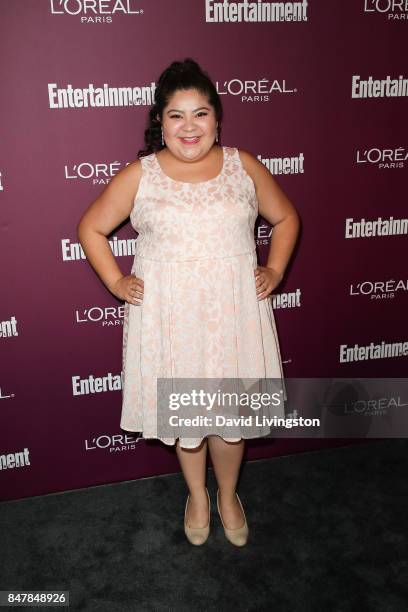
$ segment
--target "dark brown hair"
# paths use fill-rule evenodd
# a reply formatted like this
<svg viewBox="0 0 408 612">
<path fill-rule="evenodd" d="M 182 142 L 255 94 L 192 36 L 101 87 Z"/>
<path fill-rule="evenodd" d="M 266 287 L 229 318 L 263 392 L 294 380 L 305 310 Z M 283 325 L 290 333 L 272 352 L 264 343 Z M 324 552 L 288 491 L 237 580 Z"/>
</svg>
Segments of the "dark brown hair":
<svg viewBox="0 0 408 612">
<path fill-rule="evenodd" d="M 163 71 L 158 80 L 154 98 L 154 105 L 149 109 L 148 121 L 148 125 L 144 133 L 144 137 L 145 147 L 138 152 L 138 158 L 148 155 L 153 152 L 163 149 L 166 146 L 161 144 L 161 122 L 163 115 L 163 111 L 172 95 L 177 91 L 184 90 L 195 89 L 207 97 L 210 104 L 214 109 L 218 123 L 219 139 L 220 140 L 221 123 L 223 114 L 222 104 L 218 93 L 214 84 L 206 72 L 201 69 L 197 62 L 190 58 L 185 58 L 184 61 L 174 61 Z M 156 115 L 159 115 L 160 121 L 157 120 Z"/>
</svg>

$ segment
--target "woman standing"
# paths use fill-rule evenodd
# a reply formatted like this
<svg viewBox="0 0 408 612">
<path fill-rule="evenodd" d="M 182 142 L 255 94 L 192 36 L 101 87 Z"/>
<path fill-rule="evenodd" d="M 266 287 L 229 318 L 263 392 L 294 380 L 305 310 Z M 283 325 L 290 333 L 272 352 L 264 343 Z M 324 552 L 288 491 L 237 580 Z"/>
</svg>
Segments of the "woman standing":
<svg viewBox="0 0 408 612">
<path fill-rule="evenodd" d="M 206 485 L 206 456 L 208 447 L 218 484 L 217 505 L 227 539 L 239 547 L 248 541 L 248 525 L 236 488 L 244 447 L 244 432 L 239 437 L 229 438 L 221 431 L 215 435 L 205 435 L 199 429 L 195 438 L 164 434 L 158 426 L 157 403 L 157 378 L 283 378 L 282 362 L 270 295 L 281 281 L 295 245 L 299 228 L 299 219 L 294 207 L 262 163 L 246 151 L 219 145 L 222 110 L 220 99 L 213 83 L 194 60 L 188 58 L 182 62 L 174 62 L 160 75 L 145 135 L 145 148 L 139 152 L 138 159 L 120 171 L 83 215 L 78 226 L 78 237 L 89 261 L 107 287 L 117 298 L 125 301 L 123 340 L 123 397 L 121 427 L 126 430 L 143 432 L 143 438 L 158 438 L 164 443 L 174 445 L 189 492 L 185 506 L 184 525 L 186 536 L 192 544 L 202 545 L 209 535 L 210 501 Z M 136 253 L 130 275 L 122 275 L 105 237 L 129 216 L 133 227 L 138 233 Z M 254 226 L 258 212 L 274 226 L 267 266 L 257 266 Z M 269 428 L 260 430 L 258 437 L 271 432 Z"/>
</svg>

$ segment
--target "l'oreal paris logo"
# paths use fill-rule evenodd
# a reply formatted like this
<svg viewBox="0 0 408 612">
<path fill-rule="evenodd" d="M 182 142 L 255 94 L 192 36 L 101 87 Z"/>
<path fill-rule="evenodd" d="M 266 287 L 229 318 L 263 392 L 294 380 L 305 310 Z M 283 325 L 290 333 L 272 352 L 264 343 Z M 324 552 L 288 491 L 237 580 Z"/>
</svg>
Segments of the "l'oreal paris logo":
<svg viewBox="0 0 408 612">
<path fill-rule="evenodd" d="M 122 167 L 129 165 L 129 161 L 124 164 L 118 161 L 112 162 L 105 162 L 97 163 L 83 161 L 85 162 L 74 163 L 70 165 L 65 164 L 64 168 L 65 178 L 71 180 L 77 180 L 79 179 L 91 181 L 93 185 L 108 184 L 113 176 L 114 176 L 120 171 Z"/>
<path fill-rule="evenodd" d="M 94 306 L 75 311 L 75 319 L 76 323 L 100 323 L 102 327 L 112 327 L 123 326 L 124 313 L 125 305 L 115 306 L 104 307 Z"/>
<path fill-rule="evenodd" d="M 95 24 L 108 23 L 112 23 L 112 16 L 124 15 L 125 16 L 130 15 L 143 14 L 143 10 L 140 6 L 140 0 L 50 0 L 50 6 L 51 14 L 64 14 L 72 16 L 80 16 L 81 23 L 91 23 Z"/>
<path fill-rule="evenodd" d="M 85 451 L 99 450 L 105 450 L 111 453 L 119 453 L 127 450 L 134 449 L 139 440 L 143 439 L 142 435 L 130 434 L 102 434 L 91 439 L 85 439 Z"/>
<path fill-rule="evenodd" d="M 271 100 L 272 95 L 279 94 L 288 94 L 297 93 L 297 88 L 291 88 L 287 86 L 285 79 L 281 80 L 272 80 L 265 78 L 258 80 L 249 80 L 231 79 L 220 84 L 217 80 L 216 84 L 217 92 L 221 95 L 226 95 L 241 96 L 241 101 L 246 102 L 266 102 Z"/>
<path fill-rule="evenodd" d="M 384 416 L 393 410 L 401 408 L 406 408 L 408 404 L 402 400 L 400 396 L 397 397 L 381 398 L 366 400 L 357 400 L 356 402 L 344 403 L 344 414 L 347 415 L 378 416 Z"/>
<path fill-rule="evenodd" d="M 402 292 L 408 292 L 408 280 L 397 280 L 391 279 L 386 281 L 364 281 L 353 284 L 350 284 L 350 295 L 353 296 L 359 295 L 368 296 L 372 299 L 376 300 L 381 299 L 394 298 L 397 293 Z"/>
<path fill-rule="evenodd" d="M 227 23 L 231 24 L 240 23 L 273 22 L 287 22 L 291 23 L 304 21 L 308 20 L 307 12 L 309 3 L 308 0 L 285 0 L 285 2 L 271 2 L 268 0 L 243 0 L 230 2 L 226 0 L 205 0 L 205 19 L 207 23 Z"/>
<path fill-rule="evenodd" d="M 364 0 L 364 12 L 372 13 L 374 12 L 383 14 L 387 13 L 390 20 L 404 20 L 407 18 L 408 8 L 408 0 Z"/>
<path fill-rule="evenodd" d="M 375 165 L 382 169 L 399 168 L 403 168 L 405 164 L 403 163 L 408 160 L 408 152 L 404 147 L 392 148 L 374 148 L 361 150 L 357 150 L 356 157 L 356 162 L 359 164 L 370 164 Z"/>
</svg>

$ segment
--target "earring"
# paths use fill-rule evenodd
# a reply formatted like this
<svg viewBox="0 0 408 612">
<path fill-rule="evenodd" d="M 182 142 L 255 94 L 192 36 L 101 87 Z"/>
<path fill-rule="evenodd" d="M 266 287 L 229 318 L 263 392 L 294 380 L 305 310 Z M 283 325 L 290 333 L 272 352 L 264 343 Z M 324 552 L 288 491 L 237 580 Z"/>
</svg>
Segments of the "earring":
<svg viewBox="0 0 408 612">
<path fill-rule="evenodd" d="M 163 147 L 164 145 L 163 132 L 163 128 L 161 128 L 161 143 Z"/>
</svg>

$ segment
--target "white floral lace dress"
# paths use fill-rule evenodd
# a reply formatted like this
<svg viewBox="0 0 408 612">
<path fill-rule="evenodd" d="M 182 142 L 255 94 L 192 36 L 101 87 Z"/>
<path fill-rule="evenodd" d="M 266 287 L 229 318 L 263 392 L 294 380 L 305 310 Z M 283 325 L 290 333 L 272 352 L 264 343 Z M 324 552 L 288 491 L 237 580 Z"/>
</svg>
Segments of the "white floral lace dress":
<svg viewBox="0 0 408 612">
<path fill-rule="evenodd" d="M 242 165 L 237 148 L 223 147 L 223 169 L 217 177 L 204 182 L 190 183 L 173 180 L 164 173 L 154 153 L 141 158 L 142 175 L 130 217 L 132 226 L 138 234 L 135 255 L 131 273 L 144 280 L 144 297 L 141 305 L 125 303 L 122 368 L 122 410 L 120 427 L 126 431 L 142 432 L 144 438 L 156 438 L 171 446 L 180 437 L 180 446 L 187 448 L 197 447 L 204 436 L 183 438 L 177 435 L 162 437 L 157 427 L 157 378 L 284 378 L 276 327 L 270 298 L 257 300 L 254 271 L 257 266 L 254 232 L 258 209 L 254 183 Z M 265 426 L 258 429 L 258 437 L 270 434 L 271 427 Z M 243 435 L 225 440 L 238 441 Z"/>
</svg>

